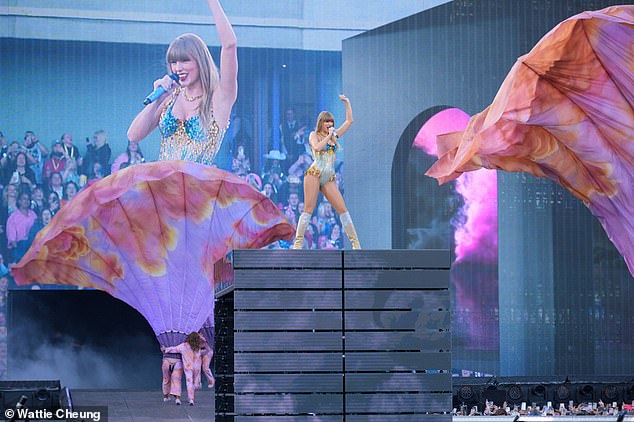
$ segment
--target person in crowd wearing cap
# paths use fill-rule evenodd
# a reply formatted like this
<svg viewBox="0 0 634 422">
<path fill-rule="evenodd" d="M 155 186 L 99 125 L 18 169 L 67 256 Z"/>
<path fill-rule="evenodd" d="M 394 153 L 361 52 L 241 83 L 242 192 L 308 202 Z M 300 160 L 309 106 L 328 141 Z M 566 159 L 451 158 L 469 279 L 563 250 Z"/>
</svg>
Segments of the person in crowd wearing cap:
<svg viewBox="0 0 634 422">
<path fill-rule="evenodd" d="M 48 156 L 49 152 L 48 148 L 43 144 L 39 140 L 33 131 L 26 131 L 24 137 L 24 141 L 25 151 L 27 155 L 28 164 L 33 171 L 36 178 L 35 183 L 40 184 L 42 183 L 42 171 L 45 158 Z"/>
</svg>

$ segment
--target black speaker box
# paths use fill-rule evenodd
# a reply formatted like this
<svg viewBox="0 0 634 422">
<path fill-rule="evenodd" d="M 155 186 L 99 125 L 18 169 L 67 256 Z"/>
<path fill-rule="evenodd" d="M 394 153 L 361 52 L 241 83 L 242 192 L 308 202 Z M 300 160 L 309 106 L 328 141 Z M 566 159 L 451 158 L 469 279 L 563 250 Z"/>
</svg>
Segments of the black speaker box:
<svg viewBox="0 0 634 422">
<path fill-rule="evenodd" d="M 59 380 L 45 380 L 41 381 L 0 381 L 0 414 L 4 414 L 5 410 L 10 408 L 15 409 L 18 402 L 23 395 L 27 397 L 24 407 L 33 410 L 45 409 L 54 410 L 60 408 L 60 396 L 61 388 Z"/>
<path fill-rule="evenodd" d="M 488 388 L 483 391 L 482 395 L 484 399 L 494 403 L 494 404 L 498 406 L 502 406 L 507 399 L 507 391 L 499 389 L 492 389 Z"/>
</svg>

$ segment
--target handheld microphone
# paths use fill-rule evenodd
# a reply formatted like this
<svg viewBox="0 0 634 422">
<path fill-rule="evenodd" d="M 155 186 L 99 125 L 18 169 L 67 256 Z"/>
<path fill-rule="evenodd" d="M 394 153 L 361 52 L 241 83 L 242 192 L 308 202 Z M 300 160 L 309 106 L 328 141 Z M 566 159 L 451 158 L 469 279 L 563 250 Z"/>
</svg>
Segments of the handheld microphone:
<svg viewBox="0 0 634 422">
<path fill-rule="evenodd" d="M 164 87 L 163 86 L 159 86 L 155 89 L 144 99 L 143 104 L 147 105 L 153 102 L 157 99 L 161 97 L 166 91 Z M 177 74 L 173 73 L 169 75 L 170 78 L 177 83 L 179 82 L 179 77 Z"/>
</svg>

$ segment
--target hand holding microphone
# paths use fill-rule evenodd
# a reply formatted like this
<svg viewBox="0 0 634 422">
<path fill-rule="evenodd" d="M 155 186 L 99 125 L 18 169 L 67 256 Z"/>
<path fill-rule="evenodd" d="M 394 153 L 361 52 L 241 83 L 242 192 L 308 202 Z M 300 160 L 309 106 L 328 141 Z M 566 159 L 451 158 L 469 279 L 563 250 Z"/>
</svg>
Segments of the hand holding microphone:
<svg viewBox="0 0 634 422">
<path fill-rule="evenodd" d="M 174 82 L 179 83 L 179 78 L 176 73 L 172 73 L 154 82 L 154 90 L 144 99 L 143 104 L 147 105 L 153 102 L 159 98 L 165 93 L 169 91 Z"/>
<path fill-rule="evenodd" d="M 335 130 L 335 128 L 334 127 L 330 127 L 329 130 L 329 135 L 330 135 L 332 139 L 336 140 L 339 136 Z"/>
</svg>

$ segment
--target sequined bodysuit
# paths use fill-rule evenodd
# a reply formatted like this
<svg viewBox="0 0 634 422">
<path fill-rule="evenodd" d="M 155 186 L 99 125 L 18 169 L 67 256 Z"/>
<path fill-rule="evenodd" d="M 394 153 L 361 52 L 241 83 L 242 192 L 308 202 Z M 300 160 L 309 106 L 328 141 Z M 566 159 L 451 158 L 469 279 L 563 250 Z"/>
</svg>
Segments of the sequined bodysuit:
<svg viewBox="0 0 634 422">
<path fill-rule="evenodd" d="M 304 174 L 307 175 L 314 175 L 319 177 L 320 187 L 325 185 L 325 184 L 334 180 L 335 174 L 335 168 L 334 166 L 336 158 L 336 152 L 338 148 L 338 143 L 333 144 L 335 145 L 327 144 L 322 151 L 317 151 L 311 148 L 314 161 Z"/>
<path fill-rule="evenodd" d="M 185 120 L 177 119 L 171 111 L 178 94 L 176 92 L 160 116 L 159 126 L 162 136 L 161 147 L 158 160 L 184 160 L 203 164 L 211 166 L 220 147 L 228 127 L 221 129 L 213 116 L 211 127 L 206 131 L 202 128 L 200 116 L 197 115 Z"/>
</svg>

